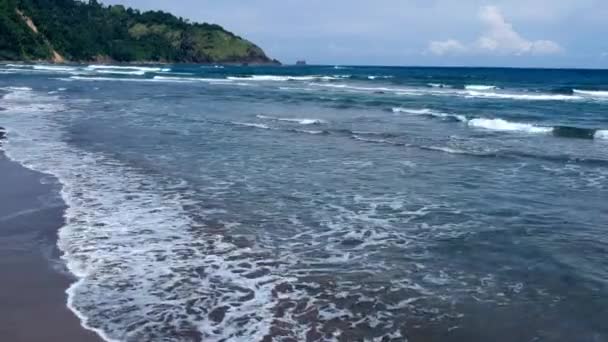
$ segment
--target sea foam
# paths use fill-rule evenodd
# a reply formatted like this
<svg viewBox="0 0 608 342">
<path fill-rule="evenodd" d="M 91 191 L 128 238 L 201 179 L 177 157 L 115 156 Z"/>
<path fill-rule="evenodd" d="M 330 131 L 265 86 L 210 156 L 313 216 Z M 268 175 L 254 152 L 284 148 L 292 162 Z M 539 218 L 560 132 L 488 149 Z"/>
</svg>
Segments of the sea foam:
<svg viewBox="0 0 608 342">
<path fill-rule="evenodd" d="M 208 232 L 183 209 L 194 202 L 188 198 L 187 182 L 146 174 L 137 169 L 105 155 L 77 149 L 63 140 L 64 127 L 56 121 L 58 116 L 71 117 L 69 111 L 60 99 L 26 89 L 13 88 L 2 100 L 9 110 L 3 115 L 12 137 L 5 144 L 7 156 L 34 170 L 54 175 L 63 185 L 61 194 L 67 205 L 65 226 L 59 230 L 58 244 L 68 268 L 79 279 L 68 288 L 68 305 L 80 319 L 85 328 L 96 331 L 105 341 L 185 339 L 197 336 L 206 341 L 236 340 L 259 341 L 269 333 L 277 300 L 272 294 L 278 278 L 272 274 L 256 274 L 240 266 L 250 254 L 257 253 L 256 261 L 271 265 L 273 260 L 266 260 L 252 247 L 243 249 L 225 241 L 225 234 L 212 230 Z M 223 318 L 218 320 L 211 313 L 226 306 Z"/>
</svg>

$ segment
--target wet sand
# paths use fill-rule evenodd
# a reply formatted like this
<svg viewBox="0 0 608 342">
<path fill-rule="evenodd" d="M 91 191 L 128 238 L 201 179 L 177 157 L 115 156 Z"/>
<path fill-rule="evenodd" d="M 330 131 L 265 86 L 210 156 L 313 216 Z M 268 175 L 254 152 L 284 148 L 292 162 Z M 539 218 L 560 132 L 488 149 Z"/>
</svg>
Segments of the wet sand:
<svg viewBox="0 0 608 342">
<path fill-rule="evenodd" d="M 63 213 L 65 207 L 58 195 L 59 186 L 50 177 L 31 171 L 10 160 L 0 151 L 0 340 L 9 342 L 46 342 L 50 341 L 73 342 L 101 342 L 100 338 L 94 333 L 82 328 L 78 319 L 66 306 L 66 289 L 73 280 L 59 259 L 59 253 L 56 247 L 57 230 L 64 224 Z"/>
</svg>

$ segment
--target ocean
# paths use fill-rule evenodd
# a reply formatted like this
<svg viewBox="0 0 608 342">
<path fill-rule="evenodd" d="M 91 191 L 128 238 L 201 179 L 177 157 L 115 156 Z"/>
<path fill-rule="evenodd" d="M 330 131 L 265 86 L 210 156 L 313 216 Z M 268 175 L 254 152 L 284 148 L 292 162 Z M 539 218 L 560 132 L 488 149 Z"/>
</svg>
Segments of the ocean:
<svg viewBox="0 0 608 342">
<path fill-rule="evenodd" d="M 0 68 L 0 124 L 7 132 L 1 147 L 9 158 L 33 170 L 52 175 L 68 208 L 56 242 L 62 254 L 61 260 L 77 279 L 68 290 L 68 305 L 84 325 L 107 341 L 560 341 L 599 342 L 608 339 L 608 70 L 582 70 L 313 66 L 285 67 L 175 65 L 171 66 L 46 65 L 2 64 Z"/>
</svg>

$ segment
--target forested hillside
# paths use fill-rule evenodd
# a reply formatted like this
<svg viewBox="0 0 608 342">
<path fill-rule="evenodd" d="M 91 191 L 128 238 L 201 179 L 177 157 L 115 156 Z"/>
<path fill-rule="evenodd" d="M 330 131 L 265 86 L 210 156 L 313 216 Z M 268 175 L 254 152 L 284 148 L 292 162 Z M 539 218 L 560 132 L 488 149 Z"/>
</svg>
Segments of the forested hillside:
<svg viewBox="0 0 608 342">
<path fill-rule="evenodd" d="M 260 48 L 250 42 L 239 37 L 217 25 L 193 23 L 161 11 L 142 12 L 119 5 L 105 6 L 95 0 L 84 2 L 72 0 L 0 0 L 0 60 L 53 60 L 59 62 L 64 59 L 70 61 L 165 62 L 220 63 L 273 63 Z"/>
</svg>

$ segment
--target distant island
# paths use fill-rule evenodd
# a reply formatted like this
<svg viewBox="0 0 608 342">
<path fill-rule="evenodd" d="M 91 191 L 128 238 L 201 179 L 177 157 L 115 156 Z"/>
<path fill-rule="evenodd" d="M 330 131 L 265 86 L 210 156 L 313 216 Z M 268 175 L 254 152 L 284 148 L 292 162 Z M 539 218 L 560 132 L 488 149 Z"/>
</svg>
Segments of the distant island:
<svg viewBox="0 0 608 342">
<path fill-rule="evenodd" d="M 49 61 L 57 63 L 69 62 L 132 63 L 227 63 L 250 64 L 281 64 L 276 60 L 270 59 L 260 47 L 224 29 L 219 25 L 203 23 L 192 23 L 185 19 L 160 11 L 143 12 L 120 5 L 106 6 L 95 0 L 86 2 L 75 0 L 0 0 L 0 60 L 17 61 Z"/>
</svg>

